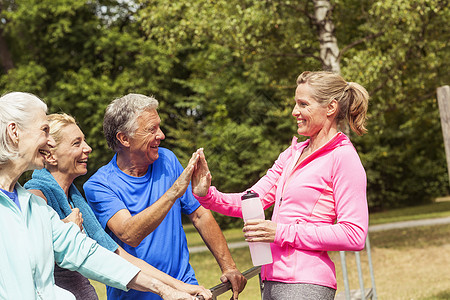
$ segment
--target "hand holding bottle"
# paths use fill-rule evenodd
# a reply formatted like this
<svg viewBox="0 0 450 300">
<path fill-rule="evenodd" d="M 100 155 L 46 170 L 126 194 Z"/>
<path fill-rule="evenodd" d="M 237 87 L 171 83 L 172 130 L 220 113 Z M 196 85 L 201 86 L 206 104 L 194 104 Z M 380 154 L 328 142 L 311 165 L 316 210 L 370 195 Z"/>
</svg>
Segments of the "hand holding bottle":
<svg viewBox="0 0 450 300">
<path fill-rule="evenodd" d="M 248 220 L 244 225 L 243 230 L 246 241 L 251 242 L 261 242 L 270 243 L 274 242 L 277 226 L 275 222 L 269 220 L 256 219 L 252 220 Z"/>
<path fill-rule="evenodd" d="M 260 236 L 261 228 L 266 228 L 259 225 L 266 223 L 264 213 L 261 201 L 258 194 L 251 191 L 246 191 L 248 192 L 241 197 L 242 201 L 242 213 L 245 224 L 243 231 L 247 242 L 249 242 L 249 247 L 253 264 L 255 266 L 268 264 L 273 262 L 271 250 L 269 242 L 264 242 L 257 240 Z M 275 224 L 275 231 L 276 229 L 276 224 L 269 221 L 271 223 Z"/>
</svg>

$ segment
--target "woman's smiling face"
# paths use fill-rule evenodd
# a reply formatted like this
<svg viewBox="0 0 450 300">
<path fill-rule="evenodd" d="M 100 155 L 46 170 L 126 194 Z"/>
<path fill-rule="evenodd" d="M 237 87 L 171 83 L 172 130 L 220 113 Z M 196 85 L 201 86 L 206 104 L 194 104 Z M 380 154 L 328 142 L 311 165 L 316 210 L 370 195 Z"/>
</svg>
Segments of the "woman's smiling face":
<svg viewBox="0 0 450 300">
<path fill-rule="evenodd" d="M 25 129 L 19 129 L 19 141 L 18 146 L 20 159 L 23 159 L 27 165 L 26 170 L 42 169 L 46 158 L 50 153 L 50 147 L 54 146 L 55 142 L 49 133 L 49 125 L 44 110 L 38 110 L 33 118 Z"/>
<path fill-rule="evenodd" d="M 316 136 L 320 131 L 323 127 L 327 119 L 327 113 L 328 109 L 320 104 L 320 103 L 313 98 L 311 88 L 308 84 L 301 84 L 297 86 L 295 97 L 295 105 L 292 114 L 296 119 L 298 128 L 297 130 L 298 134 L 305 136 Z"/>
<path fill-rule="evenodd" d="M 58 171 L 74 178 L 87 173 L 87 167 L 88 157 L 92 150 L 90 146 L 86 143 L 84 135 L 80 128 L 75 124 L 69 124 L 62 128 L 61 133 L 62 138 L 56 148 L 52 150 L 52 156 L 48 159 L 48 163 L 57 167 Z"/>
</svg>

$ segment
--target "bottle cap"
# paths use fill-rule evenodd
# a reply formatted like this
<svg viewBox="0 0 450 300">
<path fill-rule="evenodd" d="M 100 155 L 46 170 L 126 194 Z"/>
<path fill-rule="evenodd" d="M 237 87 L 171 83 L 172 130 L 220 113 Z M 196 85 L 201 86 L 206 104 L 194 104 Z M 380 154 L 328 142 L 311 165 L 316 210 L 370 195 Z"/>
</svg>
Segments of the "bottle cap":
<svg viewBox="0 0 450 300">
<path fill-rule="evenodd" d="M 241 198 L 241 200 L 246 200 L 251 198 L 260 197 L 258 196 L 260 195 L 255 192 L 250 191 L 252 190 L 248 190 L 246 194 L 244 194 Z"/>
</svg>

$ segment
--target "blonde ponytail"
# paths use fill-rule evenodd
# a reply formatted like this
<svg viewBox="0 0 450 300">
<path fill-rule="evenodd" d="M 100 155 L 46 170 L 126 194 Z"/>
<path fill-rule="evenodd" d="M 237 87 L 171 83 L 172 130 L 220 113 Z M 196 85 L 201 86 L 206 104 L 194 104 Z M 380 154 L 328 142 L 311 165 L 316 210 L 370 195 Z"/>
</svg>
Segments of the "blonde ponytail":
<svg viewBox="0 0 450 300">
<path fill-rule="evenodd" d="M 352 130 L 359 135 L 364 135 L 367 131 L 365 125 L 367 117 L 367 113 L 368 105 L 369 95 L 366 89 L 357 83 L 351 82 L 348 89 L 348 104 L 347 120 Z"/>
</svg>

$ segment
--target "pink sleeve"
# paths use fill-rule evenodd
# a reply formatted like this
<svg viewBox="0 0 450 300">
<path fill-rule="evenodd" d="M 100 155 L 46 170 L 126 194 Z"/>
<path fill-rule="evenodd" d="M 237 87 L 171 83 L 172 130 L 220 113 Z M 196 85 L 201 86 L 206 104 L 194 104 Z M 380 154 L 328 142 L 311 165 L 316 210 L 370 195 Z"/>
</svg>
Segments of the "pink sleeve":
<svg viewBox="0 0 450 300">
<path fill-rule="evenodd" d="M 241 201 L 241 196 L 245 193 L 223 193 L 219 191 L 213 186 L 211 186 L 208 191 L 207 195 L 203 197 L 194 194 L 194 197 L 199 201 L 202 206 L 206 208 L 225 215 L 229 216 L 242 218 Z"/>
<path fill-rule="evenodd" d="M 206 196 L 201 197 L 194 194 L 195 198 L 206 208 L 227 216 L 238 217 L 242 218 L 241 201 L 241 197 L 245 192 L 237 193 L 223 193 L 219 191 L 213 186 L 211 186 Z M 277 184 L 283 170 L 285 164 L 291 152 L 291 147 L 281 153 L 275 163 L 259 181 L 249 189 L 259 194 L 264 209 L 270 207 L 275 201 L 275 195 Z"/>
<path fill-rule="evenodd" d="M 363 250 L 368 228 L 368 209 L 366 197 L 366 175 L 364 169 L 356 152 L 353 147 L 341 147 L 335 154 L 332 173 L 333 175 L 332 182 L 335 201 L 335 207 L 337 222 L 332 225 L 321 225 L 305 222 L 297 224 L 277 224 L 276 237 L 274 242 L 282 246 L 289 245 L 295 248 L 309 250 L 332 251 L 356 251 Z"/>
<path fill-rule="evenodd" d="M 280 154 L 278 158 L 270 169 L 266 173 L 251 189 L 259 194 L 264 209 L 266 209 L 272 205 L 275 201 L 275 196 L 279 181 L 282 175 L 284 169 L 288 164 L 289 159 L 292 155 L 292 147 L 290 147 Z"/>
</svg>

